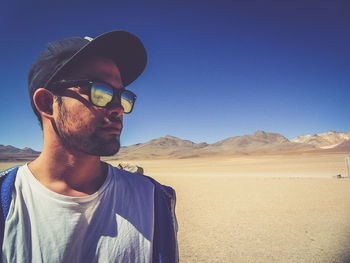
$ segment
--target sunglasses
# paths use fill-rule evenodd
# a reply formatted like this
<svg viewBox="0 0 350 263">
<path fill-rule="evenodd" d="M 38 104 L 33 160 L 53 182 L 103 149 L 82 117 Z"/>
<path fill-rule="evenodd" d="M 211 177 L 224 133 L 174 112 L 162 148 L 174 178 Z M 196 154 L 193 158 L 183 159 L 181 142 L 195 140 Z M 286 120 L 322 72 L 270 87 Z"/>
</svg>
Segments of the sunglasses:
<svg viewBox="0 0 350 263">
<path fill-rule="evenodd" d="M 108 107 L 110 102 L 113 101 L 114 97 L 117 96 L 123 109 L 125 114 L 131 113 L 136 99 L 136 95 L 132 92 L 128 90 L 122 89 L 116 89 L 109 85 L 105 83 L 96 81 L 97 82 L 86 79 L 80 80 L 63 80 L 54 82 L 49 86 L 52 86 L 53 90 L 68 88 L 73 87 L 90 88 L 89 97 L 90 101 L 96 106 L 101 107 Z"/>
</svg>

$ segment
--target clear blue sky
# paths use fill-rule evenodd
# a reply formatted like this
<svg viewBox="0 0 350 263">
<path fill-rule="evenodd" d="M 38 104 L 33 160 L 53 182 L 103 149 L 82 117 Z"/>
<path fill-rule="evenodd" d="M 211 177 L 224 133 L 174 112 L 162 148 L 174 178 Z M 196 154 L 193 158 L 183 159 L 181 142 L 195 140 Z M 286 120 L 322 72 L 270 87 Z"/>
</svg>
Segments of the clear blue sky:
<svg viewBox="0 0 350 263">
<path fill-rule="evenodd" d="M 228 137 L 253 133 L 258 129 L 280 133 L 290 139 L 300 135 L 327 132 L 331 130 L 350 132 L 350 1 L 322 0 L 313 1 L 283 0 L 221 0 L 203 1 L 199 0 L 175 1 L 155 0 L 143 1 L 26 1 L 6 0 L 0 6 L 1 53 L 0 57 L 1 77 L 1 115 L 0 144 L 11 145 L 22 148 L 27 146 L 40 151 L 42 146 L 42 132 L 30 107 L 27 89 L 27 73 L 32 63 L 48 41 L 73 36 L 96 36 L 107 31 L 118 29 L 130 31 L 142 39 L 148 52 L 149 60 L 145 73 L 129 87 L 139 96 L 134 113 L 125 117 L 122 145 L 134 144 L 169 134 L 196 142 L 212 143 Z"/>
</svg>

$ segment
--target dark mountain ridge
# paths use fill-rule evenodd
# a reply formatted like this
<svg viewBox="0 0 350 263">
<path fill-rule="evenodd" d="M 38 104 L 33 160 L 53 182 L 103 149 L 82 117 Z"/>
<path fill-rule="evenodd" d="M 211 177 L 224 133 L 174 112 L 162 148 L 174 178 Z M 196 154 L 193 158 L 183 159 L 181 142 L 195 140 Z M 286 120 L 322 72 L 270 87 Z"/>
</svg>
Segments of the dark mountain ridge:
<svg viewBox="0 0 350 263">
<path fill-rule="evenodd" d="M 151 140 L 145 143 L 140 143 L 133 145 L 121 147 L 120 151 L 114 156 L 103 158 L 107 160 L 116 159 L 143 159 L 166 158 L 189 158 L 205 156 L 210 156 L 231 155 L 235 156 L 240 155 L 261 154 L 297 152 L 312 151 L 335 151 L 350 152 L 350 141 L 342 134 L 335 132 L 328 133 L 327 136 L 336 138 L 339 143 L 339 137 L 344 138 L 343 142 L 332 149 L 324 149 L 312 143 L 312 139 L 306 142 L 294 140 L 289 140 L 280 134 L 259 130 L 252 134 L 230 137 L 212 144 L 202 143 L 195 143 L 189 140 L 185 140 L 169 135 Z M 9 145 L 8 146 L 0 145 L 0 161 L 11 161 L 28 160 L 36 158 L 40 153 L 29 148 L 19 149 Z M 307 135 L 299 138 L 308 138 L 311 136 Z M 330 138 L 328 141 L 332 141 Z"/>
<path fill-rule="evenodd" d="M 28 161 L 34 159 L 41 153 L 30 148 L 26 147 L 22 149 L 17 148 L 10 145 L 4 146 L 6 145 L 0 145 L 0 161 Z"/>
</svg>

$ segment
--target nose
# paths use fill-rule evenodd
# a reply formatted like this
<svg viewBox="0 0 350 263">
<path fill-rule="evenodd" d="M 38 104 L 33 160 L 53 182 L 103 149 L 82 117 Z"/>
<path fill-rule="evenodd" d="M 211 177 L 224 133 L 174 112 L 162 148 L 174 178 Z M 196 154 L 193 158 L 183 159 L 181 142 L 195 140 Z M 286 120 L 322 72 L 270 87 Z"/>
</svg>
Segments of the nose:
<svg viewBox="0 0 350 263">
<path fill-rule="evenodd" d="M 120 102 L 117 106 L 117 104 L 108 105 L 110 106 L 106 108 L 107 112 L 107 115 L 111 117 L 111 119 L 115 119 L 114 120 L 118 119 L 122 119 L 124 111 L 124 109 L 121 105 Z"/>
<path fill-rule="evenodd" d="M 110 102 L 108 104 L 106 108 L 108 116 L 111 116 L 113 120 L 114 119 L 122 119 L 124 111 L 124 109 L 121 104 L 121 99 L 119 96 L 115 96 L 113 100 Z"/>
</svg>

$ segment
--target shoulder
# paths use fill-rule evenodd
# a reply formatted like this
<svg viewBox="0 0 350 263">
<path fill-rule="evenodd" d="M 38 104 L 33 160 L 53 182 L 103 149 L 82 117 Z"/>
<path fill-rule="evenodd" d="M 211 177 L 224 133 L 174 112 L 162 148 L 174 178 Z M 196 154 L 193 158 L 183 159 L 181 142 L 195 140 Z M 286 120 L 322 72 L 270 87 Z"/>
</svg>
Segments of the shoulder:
<svg viewBox="0 0 350 263">
<path fill-rule="evenodd" d="M 0 172 L 0 176 L 1 192 L 0 196 L 1 196 L 0 202 L 1 202 L 2 213 L 3 217 L 1 218 L 6 218 L 9 211 L 10 205 L 12 198 L 12 192 L 14 185 L 17 173 L 17 171 L 20 166 L 14 166 L 4 171 Z"/>
<path fill-rule="evenodd" d="M 151 177 L 145 176 L 146 177 L 155 185 L 156 190 L 157 190 L 161 193 L 165 195 L 168 199 L 173 200 L 177 199 L 176 198 L 176 194 L 175 190 L 171 187 L 166 185 L 164 185 L 160 183 Z"/>
<path fill-rule="evenodd" d="M 160 183 L 153 178 L 148 176 L 130 172 L 125 170 L 120 169 L 111 165 L 110 166 L 111 170 L 112 169 L 114 175 L 116 175 L 122 180 L 130 184 L 137 185 L 153 185 L 156 190 L 161 192 L 166 195 L 169 199 L 175 199 L 176 194 L 174 189 L 169 186 L 164 185 Z"/>
<path fill-rule="evenodd" d="M 118 178 L 118 179 L 127 181 L 131 183 L 149 183 L 149 180 L 143 175 L 124 170 L 117 167 L 115 167 L 111 165 L 109 165 L 110 170 L 111 170 L 113 175 Z"/>
<path fill-rule="evenodd" d="M 144 176 L 136 173 L 134 173 L 120 169 L 111 165 L 109 165 L 109 170 L 112 174 L 112 179 L 115 183 L 115 184 L 118 189 L 119 193 L 128 193 L 132 195 L 139 196 L 152 194 L 154 190 L 154 186 L 150 180 Z"/>
<path fill-rule="evenodd" d="M 2 171 L 0 171 L 0 179 L 6 177 L 10 172 L 14 173 L 12 172 L 16 172 L 19 167 L 20 166 L 16 166 L 12 167 Z"/>
<path fill-rule="evenodd" d="M 1 189 L 7 189 L 4 191 L 10 191 L 13 185 L 17 174 L 18 168 L 22 167 L 18 165 L 19 166 L 16 166 L 12 167 L 0 172 L 0 177 Z"/>
</svg>

